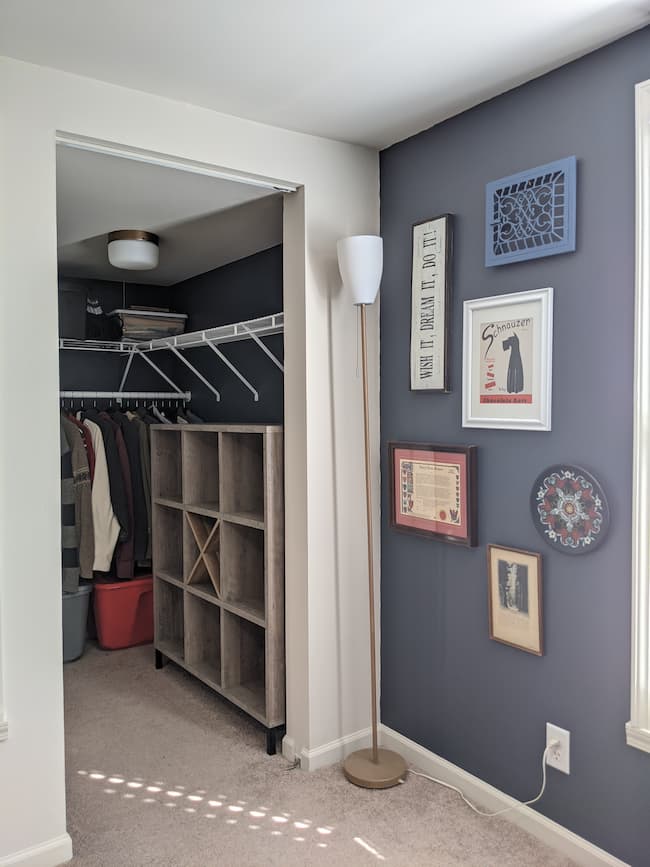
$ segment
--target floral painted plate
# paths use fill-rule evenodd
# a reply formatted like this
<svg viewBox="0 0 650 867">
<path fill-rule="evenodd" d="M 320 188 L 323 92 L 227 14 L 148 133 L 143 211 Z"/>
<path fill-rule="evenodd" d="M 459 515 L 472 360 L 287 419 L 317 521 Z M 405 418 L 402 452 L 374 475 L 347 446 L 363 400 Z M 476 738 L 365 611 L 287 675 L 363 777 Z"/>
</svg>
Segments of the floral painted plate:
<svg viewBox="0 0 650 867">
<path fill-rule="evenodd" d="M 577 466 L 562 464 L 548 467 L 536 479 L 531 492 L 531 510 L 534 523 L 539 533 L 549 545 L 565 554 L 582 554 L 594 550 L 603 542 L 609 527 L 609 510 L 606 498 L 598 481 L 588 472 Z"/>
</svg>

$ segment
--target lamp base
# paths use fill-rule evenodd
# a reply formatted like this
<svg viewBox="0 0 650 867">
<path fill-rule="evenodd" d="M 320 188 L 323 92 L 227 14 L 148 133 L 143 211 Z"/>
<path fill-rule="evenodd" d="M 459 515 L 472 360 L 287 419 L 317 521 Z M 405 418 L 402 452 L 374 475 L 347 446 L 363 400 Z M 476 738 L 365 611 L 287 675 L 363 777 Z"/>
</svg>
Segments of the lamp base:
<svg viewBox="0 0 650 867">
<path fill-rule="evenodd" d="M 371 747 L 353 752 L 344 761 L 343 770 L 347 779 L 355 785 L 366 788 L 381 789 L 392 787 L 400 783 L 405 777 L 407 773 L 407 766 L 405 761 L 398 753 L 385 749 L 378 749 L 377 756 L 377 761 L 373 761 Z"/>
</svg>

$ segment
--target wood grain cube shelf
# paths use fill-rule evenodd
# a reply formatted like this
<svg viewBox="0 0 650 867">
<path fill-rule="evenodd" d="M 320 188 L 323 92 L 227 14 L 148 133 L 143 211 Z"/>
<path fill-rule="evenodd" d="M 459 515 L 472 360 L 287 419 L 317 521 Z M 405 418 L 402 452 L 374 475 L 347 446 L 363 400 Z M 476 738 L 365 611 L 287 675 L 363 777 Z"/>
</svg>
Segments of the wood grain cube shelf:
<svg viewBox="0 0 650 867">
<path fill-rule="evenodd" d="M 267 728 L 267 751 L 275 752 L 276 736 L 285 723 L 283 433 L 279 425 L 152 425 L 153 545 L 156 666 L 161 667 L 165 658 L 173 661 L 262 723 Z"/>
</svg>

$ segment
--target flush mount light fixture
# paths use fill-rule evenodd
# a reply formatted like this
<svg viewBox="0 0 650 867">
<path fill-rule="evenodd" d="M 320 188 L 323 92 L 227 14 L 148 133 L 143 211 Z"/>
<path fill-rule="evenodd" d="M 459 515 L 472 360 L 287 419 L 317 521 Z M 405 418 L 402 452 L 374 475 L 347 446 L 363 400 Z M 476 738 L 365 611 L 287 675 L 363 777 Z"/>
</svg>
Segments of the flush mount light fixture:
<svg viewBox="0 0 650 867">
<path fill-rule="evenodd" d="M 159 260 L 159 238 L 156 234 L 143 230 L 134 230 L 114 230 L 108 234 L 108 260 L 115 267 L 128 270 L 150 270 L 157 267 Z"/>
</svg>

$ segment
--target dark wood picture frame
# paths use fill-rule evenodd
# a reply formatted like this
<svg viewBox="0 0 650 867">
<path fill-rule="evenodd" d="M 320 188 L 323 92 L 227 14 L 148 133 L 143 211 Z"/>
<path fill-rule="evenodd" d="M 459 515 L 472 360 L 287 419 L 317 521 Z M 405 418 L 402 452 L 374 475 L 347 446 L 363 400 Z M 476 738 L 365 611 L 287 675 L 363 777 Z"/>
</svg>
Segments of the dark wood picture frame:
<svg viewBox="0 0 650 867">
<path fill-rule="evenodd" d="M 453 260 L 453 237 L 454 227 L 453 215 L 449 213 L 444 213 L 413 223 L 411 230 L 411 318 L 409 368 L 409 385 L 411 391 L 429 393 L 451 393 L 450 362 L 451 322 Z M 431 223 L 444 219 L 445 231 L 445 236 L 443 248 L 444 262 L 444 282 L 441 295 L 444 300 L 443 334 L 444 344 L 442 355 L 443 370 L 442 375 L 442 382 L 440 386 L 429 387 L 425 385 L 414 386 L 414 339 L 417 332 L 414 327 L 414 288 L 416 263 L 415 258 L 415 238 L 416 230 L 427 223 Z"/>
<path fill-rule="evenodd" d="M 390 442 L 388 446 L 390 497 L 390 524 L 393 529 L 467 547 L 476 547 L 478 543 L 477 520 L 478 515 L 477 500 L 477 446 L 471 446 L 405 442 Z M 458 528 L 444 521 L 428 518 L 407 516 L 397 508 L 397 460 L 418 461 L 418 456 L 423 463 L 443 463 L 427 457 L 432 454 L 450 455 L 450 460 L 445 462 L 453 464 L 453 455 L 457 456 L 459 469 L 459 517 Z M 400 495 L 404 496 L 402 487 L 403 483 L 400 478 Z M 443 519 L 447 516 L 442 512 Z"/>
<path fill-rule="evenodd" d="M 498 544 L 487 544 L 489 638 L 493 640 L 537 656 L 544 656 L 543 626 L 542 567 L 542 554 Z M 512 585 L 506 589 L 504 585 L 504 576 L 495 573 L 494 566 L 495 556 L 501 552 L 510 556 L 509 562 L 528 569 L 532 566 L 535 574 L 527 575 L 524 612 L 521 599 L 516 598 L 520 590 L 515 574 L 512 578 Z M 512 593 L 513 599 L 511 604 L 505 604 L 501 601 L 506 593 Z M 505 572 L 508 572 L 506 558 L 501 558 L 498 562 L 506 567 Z M 498 604 L 499 614 L 496 610 L 495 597 L 500 600 Z M 530 639 L 527 644 L 523 642 L 527 632 Z M 497 617 L 501 622 L 497 624 Z"/>
</svg>

